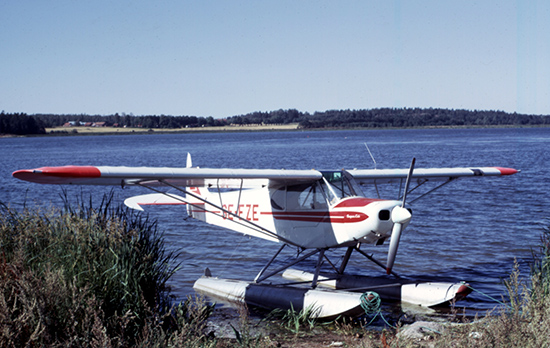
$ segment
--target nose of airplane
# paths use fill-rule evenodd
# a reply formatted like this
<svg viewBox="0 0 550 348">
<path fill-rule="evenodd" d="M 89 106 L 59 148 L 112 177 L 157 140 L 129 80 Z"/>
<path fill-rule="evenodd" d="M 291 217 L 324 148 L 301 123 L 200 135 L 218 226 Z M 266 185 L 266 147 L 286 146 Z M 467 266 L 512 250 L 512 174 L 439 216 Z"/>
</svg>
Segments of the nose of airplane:
<svg viewBox="0 0 550 348">
<path fill-rule="evenodd" d="M 409 222 L 411 220 L 412 216 L 411 212 L 409 210 L 398 205 L 399 206 L 395 206 L 392 210 L 391 216 L 393 223 L 405 224 Z"/>
<path fill-rule="evenodd" d="M 400 205 L 400 201 L 378 201 L 370 204 L 366 207 L 366 213 L 370 218 L 370 228 L 372 232 L 376 234 L 380 238 L 384 238 L 389 237 L 392 227 L 394 223 L 393 218 L 393 211 L 396 207 Z"/>
<path fill-rule="evenodd" d="M 410 209 L 402 207 L 402 202 L 398 201 L 383 201 L 375 202 L 378 204 L 373 204 L 369 209 L 368 215 L 375 218 L 375 224 L 372 231 L 377 235 L 379 239 L 383 239 L 387 238 L 391 235 L 392 229 L 395 224 L 400 224 L 406 227 L 412 218 L 412 213 Z"/>
</svg>

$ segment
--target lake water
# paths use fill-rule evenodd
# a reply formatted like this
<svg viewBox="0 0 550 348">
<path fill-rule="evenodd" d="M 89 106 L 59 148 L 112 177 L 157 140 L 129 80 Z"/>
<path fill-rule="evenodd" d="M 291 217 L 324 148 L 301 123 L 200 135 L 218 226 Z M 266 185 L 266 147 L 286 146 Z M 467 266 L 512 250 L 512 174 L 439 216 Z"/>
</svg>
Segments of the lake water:
<svg viewBox="0 0 550 348">
<path fill-rule="evenodd" d="M 498 299 L 505 291 L 501 281 L 512 271 L 515 258 L 519 261 L 523 272 L 528 273 L 532 250 L 537 250 L 542 229 L 550 225 L 548 218 L 550 176 L 548 172 L 550 160 L 550 128 L 506 129 L 454 129 L 325 131 L 238 133 L 162 134 L 107 136 L 0 138 L 0 201 L 20 209 L 24 204 L 61 205 L 62 187 L 22 182 L 11 177 L 12 171 L 44 166 L 73 165 L 106 165 L 183 167 L 189 151 L 193 157 L 193 164 L 201 167 L 310 169 L 373 168 L 374 164 L 365 147 L 367 142 L 376 160 L 377 168 L 408 168 L 412 157 L 417 157 L 417 168 L 475 166 L 500 166 L 522 169 L 520 174 L 502 178 L 463 179 L 448 185 L 412 205 L 414 217 L 402 237 L 394 269 L 398 273 L 407 277 L 431 280 L 467 281 L 475 288 Z M 160 230 L 165 232 L 167 247 L 180 253 L 181 267 L 172 279 L 173 293 L 182 298 L 192 292 L 193 283 L 208 266 L 215 276 L 238 279 L 251 280 L 278 248 L 278 244 L 247 237 L 190 219 L 184 220 L 186 215 L 181 207 L 149 207 L 146 212 L 158 220 Z M 362 257 L 355 256 L 346 270 L 353 273 L 382 275 L 382 270 Z M 70 197 L 93 195 L 95 203 L 111 188 L 85 187 L 65 187 Z M 478 293 L 473 293 L 462 305 L 475 309 L 491 309 L 495 304 Z M 128 197 L 149 192 L 141 188 L 115 188 L 115 198 L 118 204 Z M 385 261 L 387 244 L 381 247 L 363 246 L 364 250 Z M 386 198 L 396 198 L 397 190 L 389 187 Z"/>
</svg>

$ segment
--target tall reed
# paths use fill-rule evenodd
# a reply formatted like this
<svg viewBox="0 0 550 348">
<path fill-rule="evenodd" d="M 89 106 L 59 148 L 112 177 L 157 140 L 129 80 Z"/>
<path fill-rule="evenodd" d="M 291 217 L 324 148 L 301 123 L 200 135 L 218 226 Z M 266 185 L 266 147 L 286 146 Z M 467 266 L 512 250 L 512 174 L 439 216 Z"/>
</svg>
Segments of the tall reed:
<svg viewBox="0 0 550 348">
<path fill-rule="evenodd" d="M 158 230 L 155 222 L 122 208 L 111 206 L 111 200 L 108 196 L 97 208 L 80 204 L 75 209 L 68 204 L 63 211 L 14 211 L 5 206 L 0 206 L 0 346 L 54 345 L 89 346 L 94 342 L 103 346 L 132 346 L 143 334 L 143 328 L 161 324 L 163 330 L 169 329 L 170 323 L 176 323 L 183 318 L 167 319 L 178 315 L 178 310 L 171 310 L 172 299 L 167 282 L 176 270 L 174 253 L 165 251 L 162 235 Z"/>
</svg>

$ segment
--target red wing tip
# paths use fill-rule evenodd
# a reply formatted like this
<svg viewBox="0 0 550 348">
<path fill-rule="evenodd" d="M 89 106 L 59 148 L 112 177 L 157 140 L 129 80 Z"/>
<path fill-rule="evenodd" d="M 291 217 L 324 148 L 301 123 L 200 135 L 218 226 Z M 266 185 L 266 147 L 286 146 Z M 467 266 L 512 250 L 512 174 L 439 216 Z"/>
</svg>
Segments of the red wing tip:
<svg viewBox="0 0 550 348">
<path fill-rule="evenodd" d="M 24 169 L 22 170 L 17 170 L 12 173 L 12 176 L 16 177 L 24 173 L 28 173 L 34 171 L 32 170 Z"/>
<path fill-rule="evenodd" d="M 520 171 L 513 168 L 496 167 L 501 173 L 501 175 L 511 175 L 515 174 L 519 172 Z"/>
<path fill-rule="evenodd" d="M 64 166 L 62 167 L 44 167 L 33 169 L 28 169 L 18 170 L 12 173 L 12 176 L 18 179 L 38 183 L 53 183 L 51 184 L 65 183 L 66 179 L 91 178 L 97 178 L 101 176 L 101 172 L 97 167 L 91 166 Z"/>
<path fill-rule="evenodd" d="M 391 268 L 386 268 L 386 271 L 387 275 L 390 275 L 392 270 Z"/>
<path fill-rule="evenodd" d="M 21 170 L 13 171 L 12 176 L 18 179 L 25 180 L 26 180 L 26 178 L 34 174 L 40 173 L 38 169 L 25 169 Z"/>
</svg>

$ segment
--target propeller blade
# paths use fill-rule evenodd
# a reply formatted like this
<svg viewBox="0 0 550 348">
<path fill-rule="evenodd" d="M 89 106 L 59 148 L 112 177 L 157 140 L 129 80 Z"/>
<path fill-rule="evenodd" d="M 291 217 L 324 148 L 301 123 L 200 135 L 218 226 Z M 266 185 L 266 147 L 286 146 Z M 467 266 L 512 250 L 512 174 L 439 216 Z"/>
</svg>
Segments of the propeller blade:
<svg viewBox="0 0 550 348">
<path fill-rule="evenodd" d="M 386 269 L 387 275 L 391 274 L 391 272 L 395 259 L 400 239 L 400 237 L 402 230 L 402 224 L 398 223 L 395 223 L 393 227 L 392 232 L 390 244 L 388 254 Z"/>
<path fill-rule="evenodd" d="M 392 220 L 394 223 L 392 230 L 391 239 L 388 254 L 386 269 L 387 274 L 390 274 L 395 260 L 399 244 L 400 238 L 403 228 L 403 224 L 408 223 L 412 217 L 409 211 L 405 209 L 406 199 L 415 165 L 415 158 L 413 158 L 411 164 L 407 178 L 401 207 L 395 207 L 392 211 Z"/>
<path fill-rule="evenodd" d="M 402 208 L 404 208 L 405 207 L 406 199 L 410 184 L 415 164 L 416 159 L 414 158 L 413 157 L 411 164 L 408 175 L 407 176 L 404 194 L 403 193 Z"/>
</svg>

